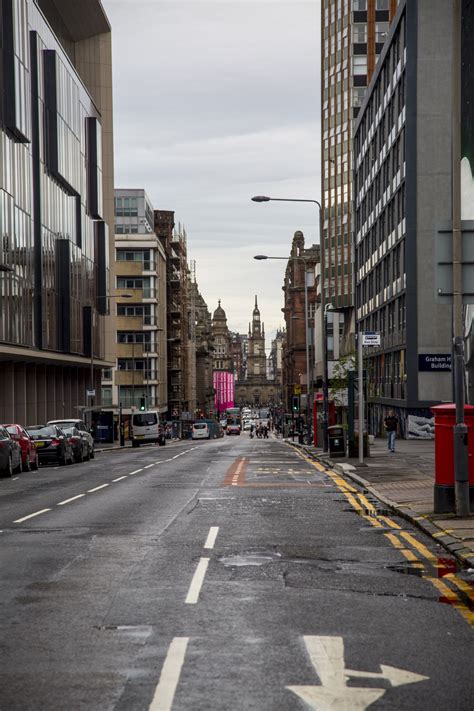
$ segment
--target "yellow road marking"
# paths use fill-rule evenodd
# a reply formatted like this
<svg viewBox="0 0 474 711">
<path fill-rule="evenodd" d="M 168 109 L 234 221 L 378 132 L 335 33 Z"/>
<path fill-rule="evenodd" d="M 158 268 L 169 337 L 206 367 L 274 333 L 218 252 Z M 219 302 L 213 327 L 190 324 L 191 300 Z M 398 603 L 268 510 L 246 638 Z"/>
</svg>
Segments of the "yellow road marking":
<svg viewBox="0 0 474 711">
<path fill-rule="evenodd" d="M 368 515 L 364 513 L 360 500 L 367 510 L 376 514 L 376 508 L 367 500 L 364 495 L 351 486 L 337 474 L 331 470 L 327 470 L 320 464 L 311 460 L 304 456 L 303 458 L 315 468 L 329 476 L 357 512 L 375 527 L 383 527 L 382 521 L 394 529 L 393 533 L 384 534 L 391 544 L 410 562 L 414 563 L 414 567 L 424 568 L 423 562 L 418 558 L 413 551 L 405 547 L 397 536 L 401 536 L 409 543 L 427 560 L 435 567 L 439 567 L 438 560 L 425 545 L 415 539 L 410 533 L 403 531 L 399 525 L 386 516 Z M 428 580 L 461 615 L 470 625 L 474 625 L 474 614 L 458 595 L 458 594 L 439 579 L 426 575 L 422 575 L 423 579 Z M 466 583 L 452 574 L 443 576 L 472 599 L 472 590 Z M 426 517 L 420 516 L 415 520 L 422 520 Z M 351 494 L 355 493 L 358 499 Z"/>
<path fill-rule="evenodd" d="M 442 594 L 457 610 L 470 625 L 474 625 L 474 612 L 472 612 L 462 603 L 454 592 L 440 580 L 432 577 L 425 578 L 430 581 Z"/>
</svg>

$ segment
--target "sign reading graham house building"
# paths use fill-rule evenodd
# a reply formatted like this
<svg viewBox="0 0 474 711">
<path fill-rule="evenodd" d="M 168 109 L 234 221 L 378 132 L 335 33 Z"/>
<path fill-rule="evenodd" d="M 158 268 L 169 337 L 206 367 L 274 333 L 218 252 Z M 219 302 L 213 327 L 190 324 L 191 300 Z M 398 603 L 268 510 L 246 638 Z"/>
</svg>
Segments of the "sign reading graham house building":
<svg viewBox="0 0 474 711">
<path fill-rule="evenodd" d="M 418 354 L 418 370 L 422 372 L 436 372 L 451 371 L 451 354 Z"/>
</svg>

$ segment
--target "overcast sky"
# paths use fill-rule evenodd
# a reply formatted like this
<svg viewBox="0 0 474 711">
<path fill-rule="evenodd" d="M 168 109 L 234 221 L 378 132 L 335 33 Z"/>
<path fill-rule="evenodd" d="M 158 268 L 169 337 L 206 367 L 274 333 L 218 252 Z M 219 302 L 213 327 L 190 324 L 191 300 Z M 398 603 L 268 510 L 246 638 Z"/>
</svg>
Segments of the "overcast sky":
<svg viewBox="0 0 474 711">
<path fill-rule="evenodd" d="M 102 0 L 112 27 L 114 90 L 115 183 L 118 188 L 145 188 L 155 209 L 175 210 L 175 219 L 185 225 L 188 236 L 188 259 L 195 259 L 198 284 L 212 314 L 221 298 L 231 331 L 247 332 L 256 293 L 267 336 L 267 350 L 276 329 L 282 325 L 284 261 L 256 262 L 252 255 L 260 253 L 288 256 L 294 231 L 302 229 L 308 245 L 319 241 L 316 205 L 284 203 L 252 203 L 249 198 L 258 194 L 287 198 L 320 198 L 320 49 L 318 0 L 132 0 Z"/>
</svg>

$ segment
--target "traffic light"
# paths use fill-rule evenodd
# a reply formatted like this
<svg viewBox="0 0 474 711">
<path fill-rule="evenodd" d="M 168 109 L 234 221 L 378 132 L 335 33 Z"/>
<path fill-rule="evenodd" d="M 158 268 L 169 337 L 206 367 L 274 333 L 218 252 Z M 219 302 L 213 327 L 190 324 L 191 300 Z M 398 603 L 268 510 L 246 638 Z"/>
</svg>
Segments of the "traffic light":
<svg viewBox="0 0 474 711">
<path fill-rule="evenodd" d="M 295 413 L 299 412 L 300 408 L 300 396 L 296 395 L 295 394 L 292 398 L 292 409 L 293 413 Z"/>
<path fill-rule="evenodd" d="M 145 411 L 146 407 L 146 397 L 141 397 L 140 400 L 140 411 Z"/>
</svg>

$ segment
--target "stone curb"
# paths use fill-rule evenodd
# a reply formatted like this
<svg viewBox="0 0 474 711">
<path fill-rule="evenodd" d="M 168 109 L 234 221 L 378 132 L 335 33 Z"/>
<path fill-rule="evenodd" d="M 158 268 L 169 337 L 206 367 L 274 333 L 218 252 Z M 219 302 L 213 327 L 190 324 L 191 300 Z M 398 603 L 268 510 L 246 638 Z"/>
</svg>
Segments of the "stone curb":
<svg viewBox="0 0 474 711">
<path fill-rule="evenodd" d="M 461 540 L 454 537 L 449 533 L 423 516 L 418 515 L 410 508 L 399 504 L 385 497 L 368 481 L 359 475 L 344 469 L 341 465 L 326 457 L 310 451 L 310 449 L 297 443 L 289 442 L 293 446 L 319 462 L 329 469 L 335 471 L 342 476 L 350 479 L 368 491 L 384 504 L 428 535 L 443 547 L 463 565 L 474 568 L 474 553 L 463 544 Z"/>
</svg>

